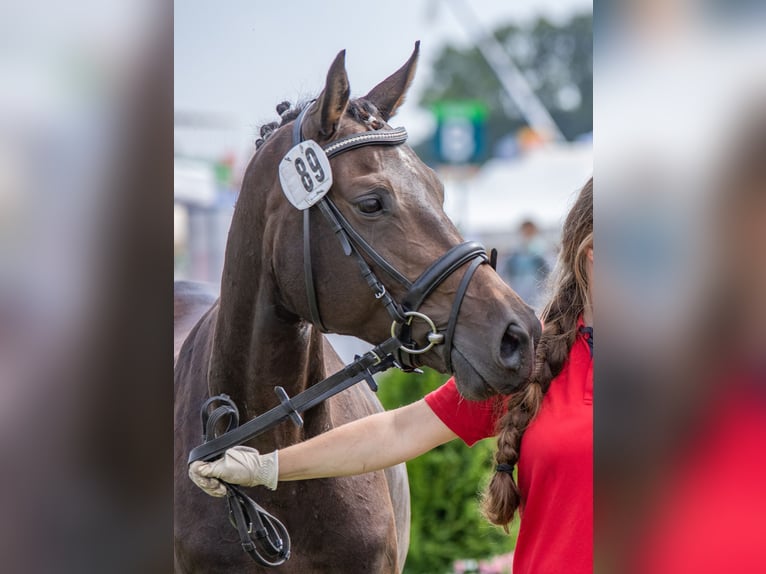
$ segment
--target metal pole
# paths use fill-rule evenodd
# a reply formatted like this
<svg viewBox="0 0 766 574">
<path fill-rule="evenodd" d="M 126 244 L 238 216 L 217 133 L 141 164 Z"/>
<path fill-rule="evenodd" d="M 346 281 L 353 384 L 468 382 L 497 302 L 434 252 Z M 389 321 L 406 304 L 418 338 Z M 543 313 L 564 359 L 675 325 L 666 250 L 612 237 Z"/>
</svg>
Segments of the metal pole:
<svg viewBox="0 0 766 574">
<path fill-rule="evenodd" d="M 549 134 L 557 141 L 566 141 L 565 137 L 545 107 L 530 87 L 526 79 L 513 61 L 511 57 L 492 32 L 487 30 L 478 19 L 466 0 L 449 0 L 445 3 L 451 8 L 456 18 L 466 29 L 484 58 L 499 80 L 503 88 L 518 107 L 528 124 L 536 131 Z"/>
</svg>

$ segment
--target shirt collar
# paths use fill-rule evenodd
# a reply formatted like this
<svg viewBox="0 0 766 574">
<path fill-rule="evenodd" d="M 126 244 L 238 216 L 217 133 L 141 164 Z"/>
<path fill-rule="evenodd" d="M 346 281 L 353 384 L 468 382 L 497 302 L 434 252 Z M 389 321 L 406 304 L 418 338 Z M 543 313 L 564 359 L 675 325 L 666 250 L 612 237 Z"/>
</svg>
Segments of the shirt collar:
<svg viewBox="0 0 766 574">
<path fill-rule="evenodd" d="M 578 318 L 577 323 L 578 332 L 584 337 L 589 346 L 591 357 L 593 356 L 594 340 L 593 327 L 586 327 L 583 318 L 581 314 Z"/>
</svg>

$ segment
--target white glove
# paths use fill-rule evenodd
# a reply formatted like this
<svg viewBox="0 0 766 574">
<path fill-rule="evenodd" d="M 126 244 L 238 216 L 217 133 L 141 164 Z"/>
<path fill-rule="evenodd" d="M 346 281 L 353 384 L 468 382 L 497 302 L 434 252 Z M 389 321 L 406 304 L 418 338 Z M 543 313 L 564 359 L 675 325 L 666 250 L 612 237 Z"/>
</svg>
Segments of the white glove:
<svg viewBox="0 0 766 574">
<path fill-rule="evenodd" d="M 277 489 L 278 475 L 278 450 L 261 456 L 256 449 L 244 446 L 237 446 L 227 450 L 223 457 L 211 462 L 194 461 L 189 467 L 189 477 L 200 488 L 211 496 L 222 497 L 226 495 L 226 488 L 220 481 L 247 486 L 255 486 L 262 485 L 272 490 Z"/>
</svg>

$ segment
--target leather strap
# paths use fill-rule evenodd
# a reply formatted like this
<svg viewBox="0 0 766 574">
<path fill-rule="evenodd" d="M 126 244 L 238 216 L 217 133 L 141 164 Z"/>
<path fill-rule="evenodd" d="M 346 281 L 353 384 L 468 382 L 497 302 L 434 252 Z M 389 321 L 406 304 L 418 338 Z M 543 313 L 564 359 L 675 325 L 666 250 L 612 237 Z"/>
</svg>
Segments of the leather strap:
<svg viewBox="0 0 766 574">
<path fill-rule="evenodd" d="M 302 422 L 299 413 L 309 409 L 363 380 L 367 382 L 373 390 L 377 389 L 372 375 L 395 365 L 392 354 L 401 342 L 396 338 L 392 337 L 338 372 L 295 396 L 290 399 L 281 387 L 275 388 L 282 404 L 240 426 L 236 426 L 239 421 L 237 408 L 227 395 L 213 397 L 205 401 L 202 416 L 204 443 L 190 452 L 188 462 L 199 460 L 212 460 L 222 455 L 227 449 L 250 440 L 289 418 L 301 426 Z M 254 561 L 266 567 L 279 566 L 290 558 L 291 541 L 284 524 L 249 497 L 239 486 L 224 482 L 227 490 L 227 502 L 230 518 L 238 533 L 242 547 Z M 219 412 L 231 415 L 227 430 L 221 436 L 215 436 L 215 426 L 220 417 Z M 207 410 L 217 402 L 224 403 L 208 415 Z"/>
<path fill-rule="evenodd" d="M 291 543 L 289 534 L 282 522 L 268 512 L 245 493 L 239 486 L 224 482 L 227 489 L 226 500 L 229 512 L 230 519 L 237 530 L 242 547 L 251 557 L 255 561 L 264 567 L 273 567 L 281 565 L 289 559 L 291 551 Z"/>
<path fill-rule="evenodd" d="M 224 417 L 228 417 L 228 422 L 224 433 L 237 427 L 239 423 L 239 412 L 235 403 L 225 394 L 221 394 L 210 398 L 204 402 L 200 410 L 203 433 L 202 441 L 204 442 L 215 436 L 215 430 L 220 420 Z M 211 412 L 210 407 L 220 402 Z"/>
<path fill-rule="evenodd" d="M 451 347 L 459 309 L 473 274 L 480 264 L 487 262 L 487 255 L 482 246 L 475 242 L 466 242 L 452 248 L 421 274 L 405 296 L 402 306 L 405 312 L 419 309 L 426 297 L 462 265 L 473 259 L 475 267 L 470 273 L 466 272 L 454 299 L 451 313 L 444 342 L 445 347 L 444 356 L 448 372 L 451 372 Z M 416 356 L 400 351 L 397 351 L 397 361 L 409 369 L 417 368 Z M 412 339 L 411 327 L 409 323 L 403 323 L 399 332 L 399 336 L 405 346 L 414 347 L 415 343 Z"/>
<path fill-rule="evenodd" d="M 402 303 L 402 307 L 406 310 L 417 310 L 423 302 L 438 286 L 461 266 L 472 259 L 479 258 L 482 262 L 487 261 L 486 251 L 482 245 L 476 242 L 465 242 L 452 248 L 425 270 L 411 286 Z"/>
<path fill-rule="evenodd" d="M 294 122 L 292 132 L 292 136 L 293 146 L 294 146 L 303 141 L 302 128 L 303 119 L 316 100 L 312 100 L 309 104 L 307 104 L 299 114 Z"/>
<path fill-rule="evenodd" d="M 316 294 L 312 263 L 311 251 L 310 228 L 310 209 L 303 210 L 303 232 L 304 236 L 303 247 L 304 277 L 311 321 L 321 332 L 328 332 L 322 321 L 318 306 L 318 299 Z"/>
<path fill-rule="evenodd" d="M 383 283 L 378 278 L 362 256 L 354 248 L 349 238 L 349 232 L 353 228 L 344 220 L 342 224 L 337 218 L 342 216 L 330 199 L 324 198 L 317 204 L 339 240 L 346 256 L 353 254 L 360 268 L 361 275 L 371 288 L 377 299 L 381 300 L 393 321 L 401 322 L 405 320 L 400 308 L 387 291 Z M 310 293 L 309 297 L 313 296 L 316 300 L 316 293 Z M 380 261 L 385 261 L 376 254 Z M 304 272 L 308 273 L 309 269 Z"/>
<path fill-rule="evenodd" d="M 392 354 L 401 344 L 398 338 L 391 337 L 339 371 L 281 404 L 237 427 L 215 438 L 208 437 L 208 441 L 192 449 L 187 460 L 188 464 L 198 460 L 210 461 L 220 457 L 227 449 L 244 443 L 272 428 L 293 415 L 307 410 L 363 380 L 367 380 L 371 375 L 394 366 Z"/>
<path fill-rule="evenodd" d="M 325 196 L 321 202 L 326 204 L 332 212 L 334 217 L 340 224 L 356 246 L 368 256 L 376 266 L 380 267 L 383 271 L 406 288 L 411 287 L 411 282 L 391 264 L 378 254 L 372 246 L 353 228 L 330 198 Z"/>
<path fill-rule="evenodd" d="M 317 204 L 325 217 L 330 224 L 332 230 L 335 234 L 341 244 L 344 253 L 347 257 L 352 254 L 352 246 L 349 240 L 348 233 L 349 226 L 344 219 L 342 224 L 338 219 L 339 211 L 331 209 L 334 207 L 327 198 L 323 198 Z"/>
<path fill-rule="evenodd" d="M 445 351 L 444 356 L 446 369 L 448 373 L 452 372 L 451 352 L 454 335 L 458 319 L 460 308 L 468 287 L 473 276 L 479 266 L 486 262 L 487 260 L 477 257 L 470 264 L 466 270 L 462 278 L 456 293 L 449 319 L 447 330 L 445 335 L 444 346 Z"/>
<path fill-rule="evenodd" d="M 389 130 L 378 130 L 359 133 L 350 135 L 334 141 L 323 148 L 328 157 L 331 158 L 341 153 L 354 149 L 368 145 L 398 145 L 405 142 L 408 137 L 406 129 L 401 127 Z"/>
</svg>

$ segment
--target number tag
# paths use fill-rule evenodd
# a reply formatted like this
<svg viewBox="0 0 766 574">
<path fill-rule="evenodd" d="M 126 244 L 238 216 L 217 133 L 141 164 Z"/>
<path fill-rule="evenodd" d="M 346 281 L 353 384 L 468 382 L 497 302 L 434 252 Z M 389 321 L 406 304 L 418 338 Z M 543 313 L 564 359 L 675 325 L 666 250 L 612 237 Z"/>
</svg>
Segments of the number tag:
<svg viewBox="0 0 766 574">
<path fill-rule="evenodd" d="M 329 160 L 323 149 L 314 140 L 306 140 L 290 149 L 280 163 L 279 168 L 280 181 L 285 195 L 292 205 L 301 210 L 307 209 L 316 203 L 328 192 L 332 185 L 332 175 Z"/>
</svg>

